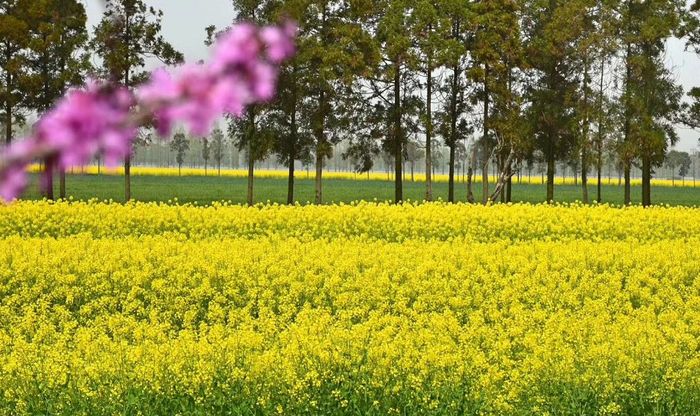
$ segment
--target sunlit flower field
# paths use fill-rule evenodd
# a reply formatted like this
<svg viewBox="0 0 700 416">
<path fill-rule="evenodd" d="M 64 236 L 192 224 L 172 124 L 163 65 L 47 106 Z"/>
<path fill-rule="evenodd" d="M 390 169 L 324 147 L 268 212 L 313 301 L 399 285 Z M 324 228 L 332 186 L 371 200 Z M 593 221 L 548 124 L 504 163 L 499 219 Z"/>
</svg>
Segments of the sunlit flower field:
<svg viewBox="0 0 700 416">
<path fill-rule="evenodd" d="M 207 170 L 200 168 L 155 167 L 138 166 L 131 167 L 130 174 L 138 176 L 201 176 L 208 175 L 212 176 L 219 175 L 219 171 L 214 167 Z M 386 172 L 375 171 L 368 173 L 358 173 L 342 171 L 327 171 L 322 174 L 325 179 L 386 181 L 393 178 L 392 173 L 388 177 Z M 72 168 L 69 172 L 91 175 L 101 174 L 110 175 L 124 175 L 124 168 L 107 168 L 94 166 Z M 673 187 L 693 187 L 700 186 L 700 181 L 695 181 L 691 178 L 682 179 L 678 178 L 674 180 L 654 178 L 652 182 L 652 186 Z M 286 179 L 289 173 L 285 170 L 261 169 L 255 169 L 255 178 Z M 514 177 L 514 181 L 518 183 L 538 185 L 546 184 L 546 179 L 539 174 L 530 176 Z M 248 171 L 244 169 L 221 169 L 220 175 L 224 177 L 243 178 L 247 177 Z M 567 185 L 580 184 L 580 179 L 572 177 L 555 177 L 555 185 Z M 416 173 L 412 176 L 409 172 L 405 174 L 405 180 L 413 180 L 417 182 L 425 182 L 425 173 Z M 448 182 L 449 177 L 445 174 L 437 174 L 432 177 L 434 182 L 444 183 Z M 297 178 L 314 178 L 314 172 L 299 171 L 295 174 Z M 602 178 L 601 184 L 618 184 L 618 178 Z M 39 174 L 44 169 L 39 165 L 32 165 L 28 171 Z M 631 186 L 641 186 L 641 179 L 630 180 Z M 474 183 L 482 183 L 482 175 L 475 175 L 473 179 Z M 597 184 L 597 178 L 589 178 L 588 183 L 592 186 Z M 499 178 L 492 175 L 488 179 L 492 183 L 498 182 Z"/>
<path fill-rule="evenodd" d="M 700 208 L 505 205 L 488 207 L 456 204 L 389 205 L 368 203 L 330 206 L 259 206 L 251 208 L 221 204 L 206 207 L 150 204 L 20 202 L 0 208 L 0 415 L 48 414 L 55 415 L 174 414 L 481 415 L 644 415 L 695 414 L 700 405 Z"/>
</svg>

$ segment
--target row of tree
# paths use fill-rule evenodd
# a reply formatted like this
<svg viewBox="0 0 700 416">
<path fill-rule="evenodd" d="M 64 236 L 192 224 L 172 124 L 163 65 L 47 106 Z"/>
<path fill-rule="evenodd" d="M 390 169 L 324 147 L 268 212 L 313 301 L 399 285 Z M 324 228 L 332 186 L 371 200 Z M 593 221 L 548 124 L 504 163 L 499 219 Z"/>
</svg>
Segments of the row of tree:
<svg viewBox="0 0 700 416">
<path fill-rule="evenodd" d="M 261 1 L 233 0 L 238 19 L 266 23 L 291 15 L 300 25 L 298 56 L 284 69 L 277 102 L 251 110 L 244 119 L 232 121 L 230 129 L 240 147 L 248 150 L 250 174 L 249 202 L 252 202 L 252 173 L 255 162 L 274 152 L 289 168 L 289 202 L 293 201 L 294 160 L 314 159 L 316 170 L 316 203 L 323 201 L 322 170 L 334 144 L 344 140 L 349 144 L 344 156 L 352 160 L 358 173 L 370 170 L 375 156 L 386 151 L 394 159 L 395 201 L 403 200 L 402 171 L 410 145 L 417 142 L 425 153 L 426 199 L 432 200 L 431 155 L 438 139 L 449 148 L 449 201 L 455 201 L 455 169 L 460 143 L 471 136 L 467 192 L 470 201 L 476 200 L 471 185 L 473 176 L 480 170 L 484 185 L 481 201 L 510 200 L 512 177 L 522 166 L 540 158 L 547 166 L 546 201 L 553 201 L 556 161 L 574 161 L 581 175 L 582 201 L 589 202 L 588 173 L 593 170 L 601 179 L 605 151 L 613 148 L 624 173 L 625 203 L 631 202 L 631 170 L 636 166 L 642 170 L 642 204 L 651 205 L 651 179 L 655 168 L 662 166 L 669 147 L 677 142 L 676 124 L 699 127 L 700 89 L 691 91 L 692 104 L 683 105 L 683 91 L 664 62 L 668 39 L 683 38 L 690 49 L 699 47 L 698 2 L 689 7 L 684 0 L 461 0 L 377 1 L 351 0 Z M 495 184 L 489 184 L 489 165 L 494 159 L 500 176 Z M 595 200 L 602 201 L 602 187 L 598 186 Z M 210 39 L 217 29 L 208 28 Z"/>
<path fill-rule="evenodd" d="M 315 165 L 316 203 L 323 203 L 323 168 L 337 142 L 346 141 L 344 156 L 359 173 L 371 170 L 377 154 L 390 154 L 394 165 L 395 201 L 403 200 L 403 162 L 416 147 L 425 154 L 426 200 L 432 200 L 432 153 L 439 142 L 449 147 L 449 201 L 455 201 L 455 168 L 461 143 L 470 142 L 467 190 L 469 201 L 477 200 L 470 185 L 480 170 L 485 185 L 479 201 L 510 200 L 511 178 L 522 166 L 536 161 L 547 164 L 547 201 L 553 201 L 556 160 L 574 160 L 581 174 L 582 201 L 589 202 L 588 172 L 595 171 L 600 179 L 605 150 L 613 149 L 624 172 L 626 203 L 631 202 L 631 168 L 638 165 L 643 172 L 642 202 L 651 204 L 651 179 L 654 169 L 662 165 L 669 146 L 678 141 L 674 126 L 679 123 L 700 128 L 700 89 L 691 90 L 688 104 L 683 104 L 683 93 L 663 61 L 668 39 L 683 38 L 697 53 L 700 46 L 699 1 L 689 7 L 684 0 L 313 0 L 231 0 L 237 20 L 268 24 L 290 17 L 299 23 L 298 54 L 282 70 L 277 100 L 250 108 L 243 118 L 229 120 L 228 134 L 246 155 L 249 174 L 248 200 L 252 205 L 255 164 L 273 154 L 289 169 L 288 202 L 294 202 L 295 161 L 300 160 Z M 72 84 L 77 84 L 88 74 L 105 77 L 131 87 L 144 80 L 146 60 L 154 57 L 169 65 L 182 62 L 182 55 L 160 36 L 162 12 L 146 5 L 143 0 L 108 0 L 103 18 L 89 39 L 84 8 L 78 0 L 0 0 L 0 98 L 7 141 L 28 110 L 41 114 Z M 130 199 L 129 160 L 125 160 L 125 197 Z M 220 31 L 209 26 L 204 41 L 210 45 Z M 495 162 L 500 178 L 489 185 L 490 164 Z M 98 56 L 99 64 L 91 64 L 88 53 Z M 603 201 L 602 189 L 598 186 L 595 200 Z"/>
<path fill-rule="evenodd" d="M 204 164 L 205 176 L 207 173 L 210 159 L 214 162 L 220 176 L 222 163 L 225 155 L 225 138 L 223 133 L 219 128 L 215 128 L 212 132 L 211 138 L 206 138 L 201 139 L 202 144 L 201 149 L 201 154 Z M 183 132 L 179 132 L 174 135 L 173 139 L 170 143 L 170 148 L 175 154 L 175 158 L 178 168 L 178 174 L 181 175 L 181 170 L 185 161 L 185 157 L 190 148 L 190 141 Z"/>
<path fill-rule="evenodd" d="M 190 167 L 204 167 L 205 177 L 210 166 L 216 167 L 219 176 L 221 176 L 221 170 L 227 151 L 228 142 L 220 129 L 216 128 L 212 133 L 211 138 L 195 139 L 189 138 L 182 132 L 176 133 L 168 147 L 173 154 L 179 175 L 189 156 Z M 694 180 L 696 173 L 694 160 L 690 153 L 671 149 L 665 156 L 663 163 L 663 167 L 673 182 L 678 178 L 683 179 L 692 173 Z M 404 165 L 404 180 L 415 181 L 415 163 L 424 160 L 425 154 L 414 142 L 409 142 Z M 566 175 L 569 167 L 575 185 L 579 184 L 579 159 L 574 159 L 567 162 L 559 163 L 559 167 L 563 169 L 563 179 L 571 179 Z M 547 167 L 539 162 L 536 167 L 533 159 L 527 165 L 522 167 L 518 172 L 519 179 L 524 173 L 530 180 L 534 170 L 536 174 L 545 174 Z M 462 172 L 463 182 L 466 176 L 466 156 L 465 147 L 461 146 L 457 163 L 455 167 Z M 444 148 L 442 145 L 433 155 L 431 163 L 433 176 L 443 157 Z M 375 157 L 373 163 L 380 159 L 390 179 L 388 166 L 393 165 L 393 160 L 390 154 L 383 152 L 379 159 Z M 608 166 L 608 181 L 611 181 L 612 166 L 616 161 L 615 155 L 606 151 L 605 160 Z M 198 155 L 190 155 L 193 140 L 200 143 Z M 165 163 L 160 157 L 155 163 L 160 166 L 165 165 L 170 166 L 170 159 Z M 306 168 L 314 161 L 309 159 L 301 161 L 302 166 Z M 619 162 L 616 167 L 616 173 L 623 177 Z M 279 169 L 279 165 L 273 161 L 272 165 L 274 169 Z M 269 157 L 266 161 L 269 171 L 271 162 Z M 406 170 L 406 164 L 410 164 L 410 169 Z M 334 158 L 336 162 L 336 172 L 338 159 Z M 698 159 L 696 153 L 693 158 Z M 338 151 L 336 146 L 333 151 Z M 236 158 L 241 156 L 237 153 Z"/>
</svg>

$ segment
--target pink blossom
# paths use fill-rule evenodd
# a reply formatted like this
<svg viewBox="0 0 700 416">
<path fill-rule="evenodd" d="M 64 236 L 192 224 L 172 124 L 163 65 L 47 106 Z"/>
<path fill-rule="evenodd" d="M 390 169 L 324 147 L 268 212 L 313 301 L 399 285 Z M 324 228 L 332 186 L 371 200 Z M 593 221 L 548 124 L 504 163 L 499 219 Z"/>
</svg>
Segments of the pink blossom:
<svg viewBox="0 0 700 416">
<path fill-rule="evenodd" d="M 27 179 L 26 170 L 28 166 L 27 164 L 16 164 L 11 166 L 7 169 L 0 173 L 0 200 L 8 202 L 12 201 L 24 190 L 27 184 Z"/>
<path fill-rule="evenodd" d="M 293 40 L 295 36 L 297 29 L 296 25 L 289 23 L 281 27 L 267 27 L 261 30 L 260 36 L 266 47 L 266 54 L 271 61 L 277 63 L 282 62 L 292 56 L 295 51 L 295 46 Z"/>
<path fill-rule="evenodd" d="M 20 161 L 9 164 L 11 165 L 8 168 L 0 172 L 0 200 L 7 201 L 12 201 L 21 193 L 26 186 L 27 182 L 26 171 L 28 167 L 28 162 Z M 23 139 L 14 142 L 4 150 L 9 158 L 20 158 L 26 154 L 32 154 L 35 150 L 35 144 L 32 140 Z"/>
<path fill-rule="evenodd" d="M 230 30 L 221 36 L 217 41 L 212 59 L 211 66 L 212 70 L 216 72 L 224 72 L 233 67 L 250 65 L 249 64 L 258 60 L 262 47 L 260 40 L 258 38 L 258 29 L 251 24 L 241 24 Z"/>
<path fill-rule="evenodd" d="M 58 167 L 62 169 L 72 166 L 87 164 L 98 151 L 106 151 L 110 153 L 109 160 L 119 157 L 123 158 L 129 154 L 122 149 L 128 149 L 136 131 L 128 125 L 129 112 L 134 102 L 129 92 L 124 88 L 107 87 L 96 82 L 91 82 L 85 90 L 73 90 L 59 102 L 57 106 L 43 117 L 37 125 L 34 139 L 40 146 L 52 150 L 58 154 Z M 125 145 L 119 147 L 118 155 L 114 154 L 115 150 L 112 139 L 117 134 Z M 110 139 L 109 146 L 105 146 L 106 139 Z"/>
<path fill-rule="evenodd" d="M 137 95 L 140 102 L 149 103 L 155 103 L 161 100 L 165 101 L 170 100 L 174 100 L 178 98 L 180 94 L 180 90 L 179 86 L 173 77 L 171 73 L 164 68 L 159 68 L 151 73 L 150 80 L 138 89 Z"/>
</svg>

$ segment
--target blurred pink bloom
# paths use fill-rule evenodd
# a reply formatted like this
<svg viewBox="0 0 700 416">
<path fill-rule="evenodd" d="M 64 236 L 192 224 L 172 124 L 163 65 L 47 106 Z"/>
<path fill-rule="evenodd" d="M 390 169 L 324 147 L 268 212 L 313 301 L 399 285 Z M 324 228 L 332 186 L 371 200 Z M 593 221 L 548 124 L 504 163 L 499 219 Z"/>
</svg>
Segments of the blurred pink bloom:
<svg viewBox="0 0 700 416">
<path fill-rule="evenodd" d="M 28 166 L 28 162 L 18 162 L 10 165 L 8 169 L 0 172 L 0 199 L 6 201 L 13 201 L 23 190 L 27 184 L 26 170 Z M 13 142 L 10 146 L 5 149 L 6 154 L 10 157 L 15 158 L 27 154 L 31 154 L 34 150 L 35 144 L 30 140 L 24 139 Z"/>
<path fill-rule="evenodd" d="M 217 39 L 211 63 L 211 69 L 216 72 L 221 73 L 230 71 L 233 68 L 240 66 L 244 67 L 258 60 L 262 47 L 258 34 L 259 29 L 251 24 L 245 23 L 234 27 Z"/>
<path fill-rule="evenodd" d="M 288 23 L 281 27 L 267 27 L 261 30 L 260 36 L 266 47 L 266 53 L 271 62 L 278 63 L 282 62 L 292 56 L 295 52 L 295 45 L 293 40 L 296 34 L 297 28 L 293 23 Z"/>
<path fill-rule="evenodd" d="M 104 151 L 110 161 L 122 159 L 128 155 L 128 150 L 135 136 L 135 129 L 128 125 L 130 110 L 134 103 L 130 93 L 123 87 L 106 86 L 92 81 L 85 90 L 74 90 L 70 92 L 49 112 L 38 122 L 34 138 L 37 144 L 58 154 L 58 168 L 63 169 L 72 166 L 87 164 L 98 151 Z M 119 136 L 124 145 L 114 146 L 114 136 Z"/>
</svg>

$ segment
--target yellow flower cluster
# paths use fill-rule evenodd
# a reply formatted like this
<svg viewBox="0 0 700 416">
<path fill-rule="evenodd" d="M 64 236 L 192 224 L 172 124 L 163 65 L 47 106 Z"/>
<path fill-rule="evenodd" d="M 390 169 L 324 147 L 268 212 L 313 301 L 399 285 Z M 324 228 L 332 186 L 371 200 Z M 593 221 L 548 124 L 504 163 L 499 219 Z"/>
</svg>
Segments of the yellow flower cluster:
<svg viewBox="0 0 700 416">
<path fill-rule="evenodd" d="M 179 170 L 175 167 L 140 167 L 131 167 L 131 174 L 138 176 L 204 176 L 206 171 L 202 168 L 183 168 Z M 393 174 L 388 174 L 384 172 L 373 172 L 361 174 L 352 172 L 340 171 L 326 171 L 322 174 L 325 179 L 371 181 L 380 181 L 393 180 Z M 124 175 L 124 168 L 105 169 L 94 166 L 73 168 L 70 172 L 93 175 L 99 174 L 114 175 Z M 691 179 L 684 180 L 680 179 L 673 180 L 667 179 L 652 179 L 652 184 L 656 186 L 669 187 L 691 187 L 700 186 L 700 179 L 697 183 Z M 272 179 L 286 179 L 288 174 L 287 170 L 255 169 L 255 178 Z M 243 169 L 221 169 L 221 177 L 244 178 L 248 176 L 248 171 Z M 546 183 L 540 175 L 535 175 L 530 177 L 514 178 L 514 182 L 526 184 L 541 185 Z M 555 177 L 555 185 L 569 185 L 580 184 L 580 180 L 570 177 Z M 405 181 L 425 182 L 426 178 L 424 173 L 417 173 L 412 176 L 405 172 Z M 297 171 L 296 178 L 315 178 L 315 172 Z M 442 183 L 448 182 L 448 174 L 437 174 L 432 177 L 435 182 Z M 604 177 L 602 184 L 615 185 L 619 183 L 617 179 L 608 180 Z M 32 165 L 29 170 L 36 173 L 42 171 L 42 167 L 38 165 Z M 218 171 L 210 167 L 207 174 L 211 176 L 218 176 Z M 641 186 L 641 179 L 631 179 L 632 186 Z M 475 175 L 473 179 L 475 183 L 482 183 L 481 175 Z M 597 184 L 597 178 L 589 178 L 589 183 L 592 187 Z M 493 184 L 498 180 L 497 176 L 490 175 L 489 180 Z M 462 176 L 458 175 L 458 179 L 463 180 Z"/>
<path fill-rule="evenodd" d="M 305 241 L 323 239 L 346 239 L 353 238 L 370 241 L 461 241 L 483 243 L 493 243 L 501 241 L 516 242 L 536 240 L 551 241 L 586 240 L 590 241 L 621 240 L 656 241 L 700 237 L 700 208 L 658 206 L 650 208 L 638 206 L 619 208 L 606 205 L 589 206 L 578 204 L 545 205 L 511 204 L 488 206 L 466 204 L 430 203 L 406 203 L 401 205 L 367 202 L 333 205 L 301 205 L 260 204 L 252 208 L 224 203 L 202 206 L 135 202 L 124 204 L 96 201 L 59 203 L 45 201 L 22 201 L 0 207 L 0 237 L 15 235 L 24 237 L 61 238 L 85 233 L 96 238 L 117 238 L 139 236 L 180 235 L 191 240 L 235 238 L 257 239 L 274 236 Z"/>
<path fill-rule="evenodd" d="M 507 205 L 490 207 L 438 204 L 396 206 L 366 203 L 325 207 L 239 206 L 216 205 L 209 207 L 132 204 L 22 202 L 0 208 L 0 415 L 227 414 L 428 415 L 695 414 L 700 401 L 700 208 L 617 209 L 612 207 Z"/>
</svg>

